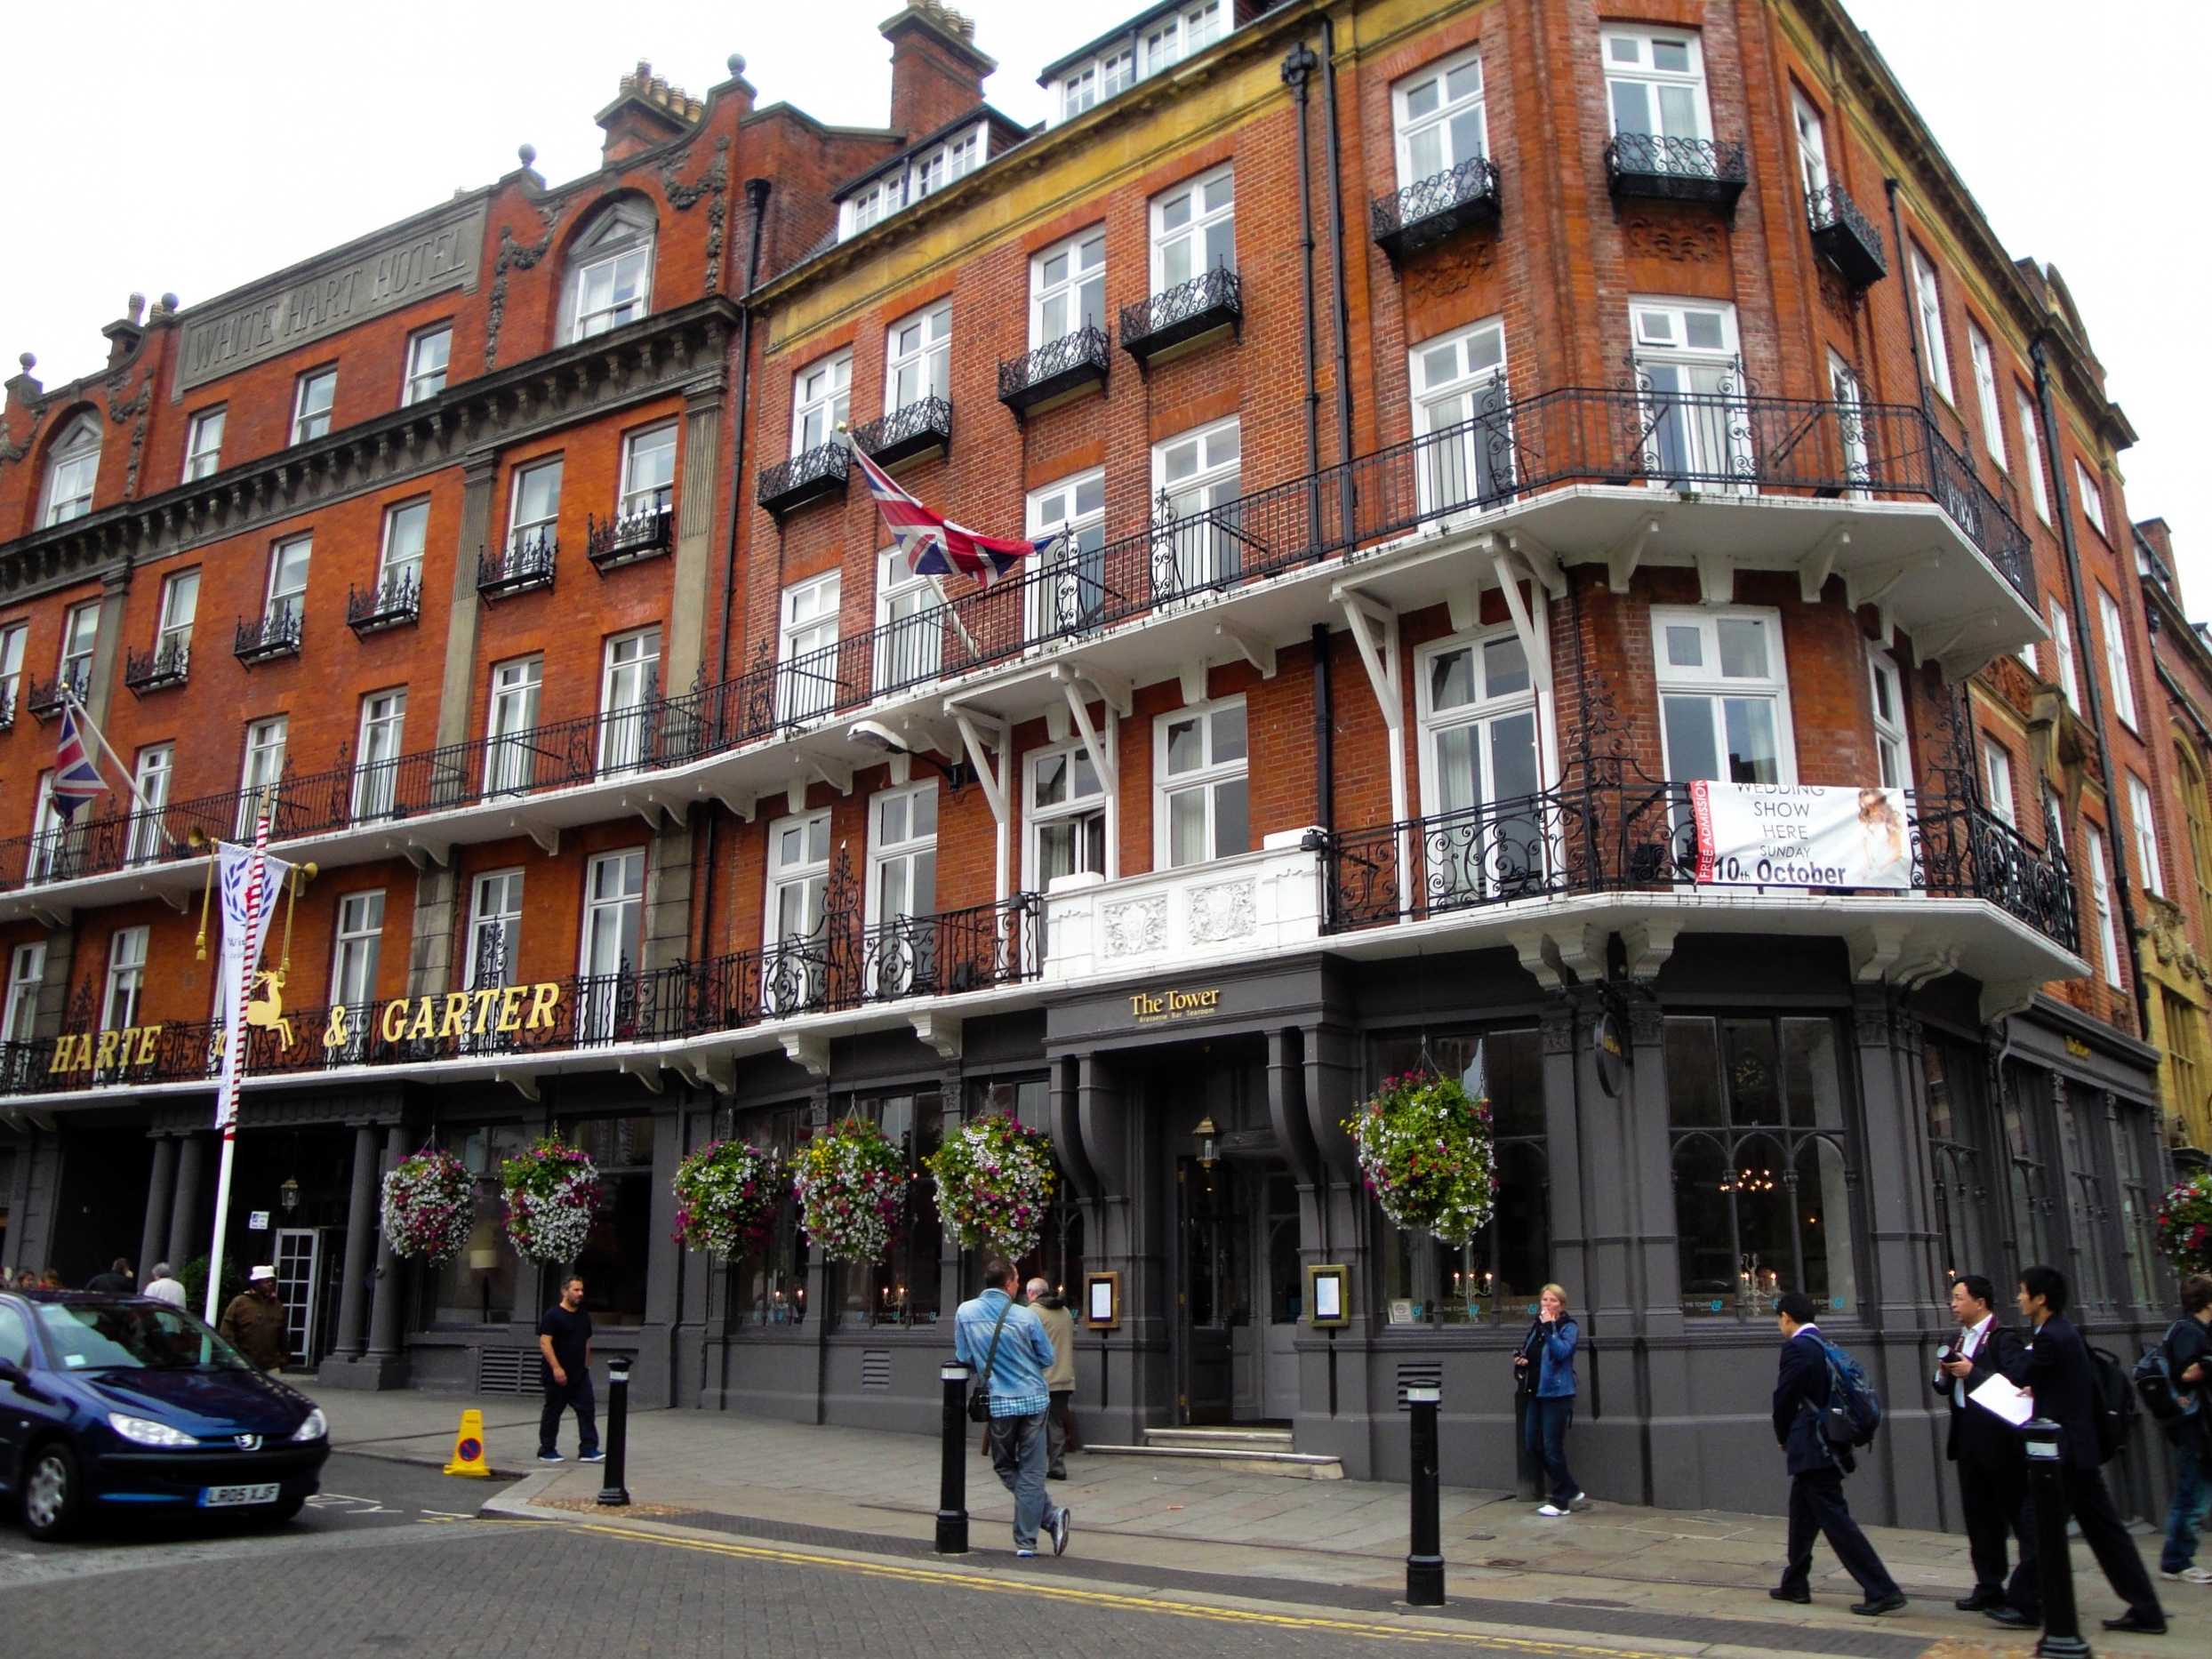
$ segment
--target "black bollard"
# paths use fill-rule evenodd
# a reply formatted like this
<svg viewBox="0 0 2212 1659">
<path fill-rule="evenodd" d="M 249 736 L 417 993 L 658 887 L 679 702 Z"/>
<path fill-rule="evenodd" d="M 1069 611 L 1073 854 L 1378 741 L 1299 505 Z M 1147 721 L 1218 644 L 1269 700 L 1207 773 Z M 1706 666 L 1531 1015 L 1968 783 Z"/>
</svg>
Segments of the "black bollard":
<svg viewBox="0 0 2212 1659">
<path fill-rule="evenodd" d="M 968 1517 L 965 1505 L 966 1465 L 965 1461 L 968 1423 L 965 1397 L 973 1373 L 966 1364 L 948 1361 L 940 1367 L 943 1385 L 940 1507 L 937 1513 L 934 1551 L 940 1554 L 964 1554 L 969 1551 Z"/>
<path fill-rule="evenodd" d="M 1441 1390 L 1434 1385 L 1411 1385 L 1405 1391 L 1410 1412 L 1411 1502 L 1410 1547 L 1407 1561 L 1407 1602 L 1415 1607 L 1445 1606 L 1445 1568 L 1440 1549 L 1438 1417 Z"/>
<path fill-rule="evenodd" d="M 2068 1516 L 2063 1491 L 2058 1423 L 2039 1416 L 2024 1425 L 2037 1536 L 2036 1573 L 2043 1615 L 2043 1633 L 2033 1651 L 2046 1659 L 2091 1659 L 2091 1647 L 2080 1636 L 2067 1534 Z"/>
<path fill-rule="evenodd" d="M 609 1358 L 609 1379 L 604 1485 L 596 1501 L 602 1506 L 628 1506 L 631 1498 L 625 1484 L 627 1394 L 630 1357 L 617 1355 Z"/>
</svg>

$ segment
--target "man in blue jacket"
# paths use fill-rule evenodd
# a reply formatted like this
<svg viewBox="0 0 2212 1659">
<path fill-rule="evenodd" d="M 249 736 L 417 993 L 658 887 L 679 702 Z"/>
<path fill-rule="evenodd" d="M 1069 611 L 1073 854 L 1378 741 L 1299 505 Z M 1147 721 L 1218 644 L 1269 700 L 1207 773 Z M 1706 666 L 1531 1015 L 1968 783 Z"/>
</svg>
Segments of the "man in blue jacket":
<svg viewBox="0 0 2212 1659">
<path fill-rule="evenodd" d="M 1825 1346 L 1815 1324 L 1815 1305 L 1804 1293 L 1790 1292 L 1776 1299 L 1777 1323 L 1783 1340 L 1771 1419 L 1777 1441 L 1785 1447 L 1791 1482 L 1788 1518 L 1788 1558 L 1782 1583 L 1768 1592 L 1775 1600 L 1810 1602 L 1809 1575 L 1815 1535 L 1824 1536 L 1844 1567 L 1863 1589 L 1864 1599 L 1850 1607 L 1853 1613 L 1871 1617 L 1903 1608 L 1908 1601 L 1850 1514 L 1842 1490 L 1843 1475 L 1852 1465 L 1848 1447 L 1831 1447 L 1823 1422 L 1830 1400 L 1831 1374 Z"/>
<path fill-rule="evenodd" d="M 2096 1431 L 2096 1390 L 2088 1352 L 2078 1332 L 2064 1316 L 2069 1293 L 2064 1275 L 2048 1266 L 2032 1266 L 2019 1275 L 2017 1305 L 2034 1330 L 2023 1357 L 2006 1370 L 2010 1382 L 2032 1393 L 2036 1414 L 2059 1425 L 2060 1481 L 2064 1504 L 2114 1591 L 2129 1607 L 2120 1618 L 2102 1621 L 2106 1631 L 2149 1634 L 2166 1633 L 2162 1607 L 2144 1562 L 2101 1479 L 2101 1466 L 2105 1460 Z M 2040 1623 L 2034 1526 L 2023 1527 L 2021 1558 L 2008 1587 L 2007 1605 L 1984 1610 L 1998 1623 L 2022 1628 Z"/>
<path fill-rule="evenodd" d="M 994 1470 L 1015 1499 L 1013 1529 L 1016 1557 L 1034 1557 L 1040 1523 L 1051 1539 L 1055 1556 L 1065 1551 L 1071 1519 L 1068 1508 L 1050 1505 L 1046 1485 L 1048 1464 L 1047 1419 L 1050 1394 L 1046 1374 L 1054 1365 L 1055 1351 L 1039 1319 L 1014 1298 L 1020 1281 L 1014 1263 L 996 1255 L 984 1263 L 985 1288 L 977 1298 L 962 1303 L 955 1314 L 956 1357 L 974 1368 L 981 1386 L 987 1387 L 990 1416 L 989 1433 Z"/>
</svg>

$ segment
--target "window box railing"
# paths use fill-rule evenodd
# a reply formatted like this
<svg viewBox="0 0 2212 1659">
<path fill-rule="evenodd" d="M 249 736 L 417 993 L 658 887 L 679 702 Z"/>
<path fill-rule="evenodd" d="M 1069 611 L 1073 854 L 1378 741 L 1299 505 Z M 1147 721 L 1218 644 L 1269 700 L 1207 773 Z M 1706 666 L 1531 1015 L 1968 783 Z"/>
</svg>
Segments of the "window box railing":
<svg viewBox="0 0 2212 1659">
<path fill-rule="evenodd" d="M 348 625 L 360 637 L 385 629 L 416 623 L 420 618 L 421 589 L 419 574 L 410 572 L 388 579 L 366 590 L 349 589 L 346 613 Z"/>
<path fill-rule="evenodd" d="M 1236 271 L 1216 266 L 1177 285 L 1123 308 L 1120 322 L 1121 347 L 1142 365 L 1175 348 L 1228 329 L 1240 336 L 1242 312 L 1240 280 Z"/>
<path fill-rule="evenodd" d="M 1687 783 L 1644 780 L 1630 762 L 1594 762 L 1587 778 L 1534 795 L 1323 837 L 1328 932 L 1342 933 L 1533 899 L 1672 889 L 1695 885 L 1697 849 Z M 1984 899 L 2071 952 L 2080 942 L 2072 880 L 2062 848 L 2038 848 L 1978 804 L 1922 794 L 1911 801 L 1912 889 L 1933 897 Z"/>
<path fill-rule="evenodd" d="M 234 654 L 242 663 L 252 664 L 298 654 L 301 645 L 303 613 L 299 605 L 283 605 L 253 620 L 239 619 L 234 639 Z"/>
<path fill-rule="evenodd" d="M 188 638 L 173 637 L 161 641 L 143 654 L 134 650 L 127 651 L 124 680 L 127 688 L 139 696 L 187 684 L 190 653 Z"/>
<path fill-rule="evenodd" d="M 1499 172 L 1495 162 L 1487 156 L 1474 156 L 1451 169 L 1372 200 L 1370 209 L 1372 239 L 1383 249 L 1395 269 L 1416 253 L 1437 245 L 1467 229 L 1495 221 L 1500 212 Z"/>
<path fill-rule="evenodd" d="M 1673 138 L 1653 134 L 1622 133 L 1608 141 L 1604 153 L 1610 190 L 1615 196 L 1717 204 L 1731 212 L 1749 180 L 1743 145 L 1732 141 Z"/>
<path fill-rule="evenodd" d="M 851 436 L 854 445 L 878 465 L 888 469 L 915 458 L 949 453 L 951 435 L 952 406 L 949 400 L 933 395 L 905 405 L 875 421 L 854 428 Z"/>
<path fill-rule="evenodd" d="M 498 554 L 480 550 L 477 584 L 478 592 L 489 601 L 554 586 L 557 552 L 557 537 L 549 530 L 540 534 L 518 538 L 503 544 Z"/>
<path fill-rule="evenodd" d="M 1807 194 L 1807 209 L 1811 237 L 1817 252 L 1855 287 L 1865 288 L 1887 275 L 1885 245 L 1880 232 L 1871 224 L 1842 187 L 1831 185 Z"/>
<path fill-rule="evenodd" d="M 793 512 L 819 500 L 844 497 L 851 468 L 851 453 L 844 442 L 835 441 L 814 446 L 758 473 L 755 501 L 780 522 Z"/>
<path fill-rule="evenodd" d="M 1110 344 L 1103 329 L 1088 325 L 1014 359 L 1000 362 L 998 373 L 998 398 L 1022 419 L 1043 407 L 1073 397 L 1091 386 L 1105 387 L 1110 372 Z"/>
<path fill-rule="evenodd" d="M 28 710 L 42 724 L 59 717 L 68 698 L 72 696 L 82 704 L 87 696 L 90 678 L 90 662 L 78 662 L 66 671 L 44 681 L 35 679 L 29 682 L 25 701 Z"/>
<path fill-rule="evenodd" d="M 673 503 L 664 502 L 601 522 L 588 517 L 586 557 L 599 574 L 671 551 L 673 543 Z"/>
</svg>

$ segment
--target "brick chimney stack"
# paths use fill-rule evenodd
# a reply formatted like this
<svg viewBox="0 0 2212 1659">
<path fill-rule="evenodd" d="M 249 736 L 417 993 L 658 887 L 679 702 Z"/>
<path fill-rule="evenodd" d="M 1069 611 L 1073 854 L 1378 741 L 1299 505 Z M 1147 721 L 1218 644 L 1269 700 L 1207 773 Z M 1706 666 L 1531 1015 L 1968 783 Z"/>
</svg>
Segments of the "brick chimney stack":
<svg viewBox="0 0 2212 1659">
<path fill-rule="evenodd" d="M 911 0 L 905 9 L 881 25 L 881 34 L 893 44 L 893 88 L 890 125 L 913 140 L 944 125 L 983 102 L 982 81 L 998 66 L 973 45 L 974 22 L 937 0 Z"/>
<path fill-rule="evenodd" d="M 617 98 L 594 117 L 607 133 L 603 147 L 604 162 L 613 164 L 678 136 L 701 116 L 705 105 L 653 73 L 649 61 L 639 60 L 634 72 L 620 78 Z"/>
</svg>

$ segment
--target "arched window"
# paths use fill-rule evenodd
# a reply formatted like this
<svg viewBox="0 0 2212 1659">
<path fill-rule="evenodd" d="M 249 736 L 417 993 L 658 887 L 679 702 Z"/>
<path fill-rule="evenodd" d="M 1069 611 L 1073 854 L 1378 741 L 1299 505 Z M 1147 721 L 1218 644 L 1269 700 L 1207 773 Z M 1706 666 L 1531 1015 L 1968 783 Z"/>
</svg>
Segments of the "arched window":
<svg viewBox="0 0 2212 1659">
<path fill-rule="evenodd" d="M 60 435 L 49 453 L 41 525 L 51 525 L 90 514 L 100 455 L 101 434 L 99 415 L 88 410 L 74 418 Z"/>
<path fill-rule="evenodd" d="M 634 197 L 611 203 L 589 220 L 571 247 L 564 285 L 560 326 L 561 344 L 584 339 L 640 318 L 649 310 L 656 224 L 649 204 Z"/>
</svg>

